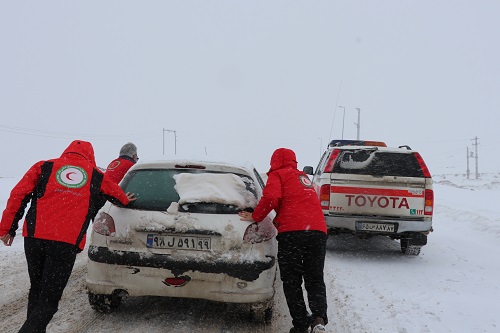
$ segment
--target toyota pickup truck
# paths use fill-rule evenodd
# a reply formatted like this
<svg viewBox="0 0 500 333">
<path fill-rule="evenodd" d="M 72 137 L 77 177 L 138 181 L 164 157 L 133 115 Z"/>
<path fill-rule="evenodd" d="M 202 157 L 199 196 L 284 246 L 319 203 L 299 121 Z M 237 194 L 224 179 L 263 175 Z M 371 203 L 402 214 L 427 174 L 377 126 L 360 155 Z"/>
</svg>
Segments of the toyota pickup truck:
<svg viewBox="0 0 500 333">
<path fill-rule="evenodd" d="M 366 239 L 377 234 L 400 240 L 401 250 L 406 255 L 419 255 L 422 246 L 427 245 L 427 236 L 432 230 L 432 221 L 434 202 L 433 183 L 431 175 L 421 155 L 407 146 L 391 148 L 378 141 L 369 141 L 333 140 L 324 153 L 314 173 L 311 166 L 304 167 L 304 172 L 312 176 L 312 183 L 319 197 L 326 220 L 329 234 L 350 233 Z"/>
</svg>

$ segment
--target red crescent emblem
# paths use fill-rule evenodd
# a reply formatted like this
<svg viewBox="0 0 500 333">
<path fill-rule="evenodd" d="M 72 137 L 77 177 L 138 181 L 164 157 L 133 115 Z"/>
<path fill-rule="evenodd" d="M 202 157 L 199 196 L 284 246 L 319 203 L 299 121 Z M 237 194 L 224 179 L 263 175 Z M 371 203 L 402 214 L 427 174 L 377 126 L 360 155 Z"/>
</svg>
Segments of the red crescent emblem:
<svg viewBox="0 0 500 333">
<path fill-rule="evenodd" d="M 120 161 L 113 161 L 108 167 L 107 169 L 110 170 L 117 168 L 120 164 Z"/>
<path fill-rule="evenodd" d="M 301 175 L 299 177 L 300 182 L 305 186 L 305 187 L 310 188 L 312 187 L 312 183 L 310 179 L 307 176 Z"/>
<path fill-rule="evenodd" d="M 68 180 L 73 181 L 75 181 L 69 177 L 71 176 L 69 175 L 74 174 L 75 174 L 75 172 L 69 172 L 65 175 Z"/>
</svg>

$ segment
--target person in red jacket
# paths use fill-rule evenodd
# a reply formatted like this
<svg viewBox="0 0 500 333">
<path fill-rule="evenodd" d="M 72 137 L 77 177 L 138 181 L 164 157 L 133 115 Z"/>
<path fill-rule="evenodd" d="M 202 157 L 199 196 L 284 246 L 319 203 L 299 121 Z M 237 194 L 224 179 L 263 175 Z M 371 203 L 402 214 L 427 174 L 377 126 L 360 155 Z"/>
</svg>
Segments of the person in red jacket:
<svg viewBox="0 0 500 333">
<path fill-rule="evenodd" d="M 117 184 L 119 184 L 125 175 L 128 170 L 139 160 L 137 153 L 137 148 L 134 143 L 129 142 L 122 146 L 120 150 L 119 157 L 110 162 L 105 172 L 105 177 Z M 106 198 L 102 196 L 96 205 L 96 211 L 99 211 L 105 204 L 107 200 Z"/>
<path fill-rule="evenodd" d="M 326 291 L 323 274 L 326 249 L 327 233 L 326 223 L 318 197 L 308 176 L 297 168 L 296 154 L 291 150 L 286 148 L 280 148 L 275 150 L 271 158 L 267 181 L 261 198 L 253 212 L 243 211 L 239 213 L 241 220 L 261 222 L 273 209 L 276 213 L 274 223 L 278 232 L 278 262 L 285 295 L 292 320 L 293 326 L 289 333 L 308 333 L 310 325 L 313 332 L 323 332 L 328 321 Z M 309 305 L 312 315 L 308 313 L 303 296 L 302 285 L 303 280 L 307 294 Z"/>
<path fill-rule="evenodd" d="M 30 203 L 23 225 L 24 246 L 31 286 L 28 297 L 27 318 L 19 332 L 45 332 L 48 324 L 58 309 L 58 304 L 72 271 L 77 253 L 81 252 L 85 246 L 87 229 L 96 212 L 96 205 L 101 195 L 114 203 L 125 205 L 135 199 L 133 194 L 126 193 L 115 183 L 105 178 L 103 173 L 96 166 L 93 147 L 89 142 L 74 140 L 64 151 L 60 157 L 35 163 L 26 173 L 12 190 L 0 222 L 0 238 L 5 246 L 10 246 L 16 235 L 19 220 L 23 217 L 26 206 Z"/>
<path fill-rule="evenodd" d="M 127 171 L 137 162 L 139 158 L 137 154 L 137 147 L 133 143 L 129 142 L 122 146 L 121 151 L 120 149 L 119 157 L 110 162 L 105 172 L 105 176 L 110 178 L 113 181 L 118 184 L 123 178 Z"/>
</svg>

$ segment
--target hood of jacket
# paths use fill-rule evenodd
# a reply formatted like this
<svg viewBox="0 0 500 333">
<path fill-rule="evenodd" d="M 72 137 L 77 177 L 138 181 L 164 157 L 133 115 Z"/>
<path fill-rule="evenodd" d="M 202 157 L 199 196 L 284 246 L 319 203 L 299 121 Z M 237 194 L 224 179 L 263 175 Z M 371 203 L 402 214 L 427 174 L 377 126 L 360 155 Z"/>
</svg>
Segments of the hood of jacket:
<svg viewBox="0 0 500 333">
<path fill-rule="evenodd" d="M 94 166 L 96 166 L 93 147 L 91 143 L 89 142 L 84 141 L 80 140 L 74 140 L 64 151 L 60 157 L 64 157 L 68 155 L 66 154 L 77 154 L 83 157 L 87 160 Z"/>
<path fill-rule="evenodd" d="M 292 168 L 296 169 L 297 165 L 296 156 L 293 150 L 285 148 L 277 148 L 272 155 L 270 163 L 270 168 L 269 172 L 271 172 L 279 169 L 288 168 Z"/>
</svg>

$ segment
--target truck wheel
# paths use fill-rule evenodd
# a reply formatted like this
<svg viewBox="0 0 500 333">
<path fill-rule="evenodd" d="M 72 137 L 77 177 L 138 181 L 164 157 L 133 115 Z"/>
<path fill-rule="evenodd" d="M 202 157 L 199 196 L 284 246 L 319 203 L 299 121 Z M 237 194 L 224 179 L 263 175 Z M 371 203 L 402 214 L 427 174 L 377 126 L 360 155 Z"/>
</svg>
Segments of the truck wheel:
<svg viewBox="0 0 500 333">
<path fill-rule="evenodd" d="M 93 310 L 102 313 L 110 313 L 114 311 L 118 308 L 121 303 L 122 298 L 115 293 L 110 295 L 100 294 L 94 294 L 89 291 L 88 296 L 89 302 Z"/>
<path fill-rule="evenodd" d="M 420 254 L 421 246 L 411 244 L 411 240 L 409 239 L 402 238 L 400 241 L 401 249 L 402 253 L 406 255 L 418 255 Z"/>
</svg>

